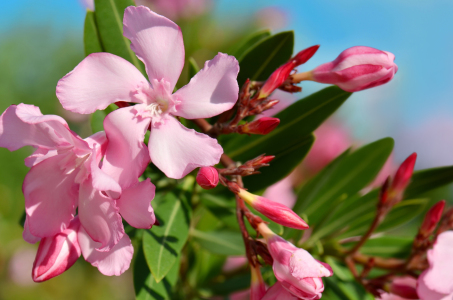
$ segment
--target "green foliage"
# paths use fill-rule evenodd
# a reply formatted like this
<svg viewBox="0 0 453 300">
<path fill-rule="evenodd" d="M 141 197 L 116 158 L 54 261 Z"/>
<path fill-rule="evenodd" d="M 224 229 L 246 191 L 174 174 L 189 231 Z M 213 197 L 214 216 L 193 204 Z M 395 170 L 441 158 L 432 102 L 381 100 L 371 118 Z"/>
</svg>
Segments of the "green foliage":
<svg viewBox="0 0 453 300">
<path fill-rule="evenodd" d="M 92 53 L 100 52 L 104 51 L 99 35 L 95 18 L 95 13 L 91 11 L 87 11 L 84 28 L 84 41 L 85 55 L 87 56 Z"/>
<path fill-rule="evenodd" d="M 179 255 L 187 240 L 189 233 L 189 229 L 191 217 L 191 211 L 189 201 L 189 196 L 186 190 L 182 190 L 177 194 L 169 191 L 165 196 L 154 199 L 153 202 L 156 217 L 161 224 L 158 226 L 153 226 L 153 228 L 144 232 L 143 241 L 143 249 L 147 263 L 156 281 L 159 282 L 166 276 L 176 262 Z"/>
<path fill-rule="evenodd" d="M 257 32 L 256 32 L 246 37 L 240 42 L 239 42 L 232 47 L 234 48 L 227 52 L 234 56 L 240 61 L 241 61 L 245 53 L 248 51 L 259 42 L 266 38 L 268 38 L 271 34 L 269 30 L 262 30 Z"/>
<path fill-rule="evenodd" d="M 287 31 L 262 39 L 246 51 L 238 58 L 240 66 L 240 71 L 238 77 L 238 82 L 240 87 L 248 79 L 255 81 L 265 81 L 272 73 L 277 68 L 286 62 L 290 59 L 293 51 L 294 39 L 294 35 L 293 31 Z"/>
<path fill-rule="evenodd" d="M 261 169 L 262 174 L 244 178 L 245 185 L 252 191 L 256 191 L 264 188 L 282 179 L 290 173 L 300 162 L 305 156 L 309 150 L 314 140 L 311 134 L 315 129 L 342 105 L 351 94 L 336 87 L 328 87 L 303 99 L 296 102 L 275 116 L 280 119 L 280 124 L 275 130 L 264 136 L 239 136 L 230 141 L 225 147 L 225 152 L 235 160 L 242 161 L 253 158 L 264 153 L 268 155 L 275 155 L 277 158 L 272 161 L 271 166 Z"/>
<path fill-rule="evenodd" d="M 410 183 L 405 192 L 405 197 L 407 198 L 418 197 L 423 194 L 427 192 L 445 185 L 449 184 L 453 182 L 453 166 L 449 166 L 445 167 L 435 168 L 430 169 L 422 170 L 414 172 Z"/>
<path fill-rule="evenodd" d="M 124 10 L 129 6 L 133 6 L 135 3 L 131 0 L 95 0 L 95 18 L 102 46 L 105 51 L 119 56 L 127 60 L 136 66 L 142 73 L 146 75 L 144 65 L 137 57 L 130 47 L 130 42 L 123 34 L 123 20 Z M 91 36 L 86 36 L 87 40 Z M 85 44 L 90 43 L 86 41 Z"/>
<path fill-rule="evenodd" d="M 193 229 L 190 233 L 193 240 L 197 242 L 205 249 L 211 253 L 225 255 L 245 255 L 245 250 L 241 234 L 239 231 L 224 230 L 218 230 L 206 232 L 198 231 L 200 230 Z"/>
</svg>

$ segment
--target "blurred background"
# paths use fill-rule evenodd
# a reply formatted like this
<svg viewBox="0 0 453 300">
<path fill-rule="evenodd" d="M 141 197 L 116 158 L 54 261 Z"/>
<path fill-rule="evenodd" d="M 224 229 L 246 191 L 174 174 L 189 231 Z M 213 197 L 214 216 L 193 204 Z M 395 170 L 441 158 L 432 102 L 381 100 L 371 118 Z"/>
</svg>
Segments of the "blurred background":
<svg viewBox="0 0 453 300">
<path fill-rule="evenodd" d="M 244 1 L 234 0 L 196 1 L 196 7 L 177 10 L 160 5 L 152 0 L 141 0 L 175 21 L 183 28 L 187 59 L 190 55 L 201 65 L 219 51 L 228 52 L 232 45 L 254 31 L 265 28 L 273 31 L 294 30 L 296 35 L 295 52 L 315 44 L 322 45 L 317 54 L 299 70 L 310 70 L 322 63 L 333 60 L 344 49 L 358 45 L 369 46 L 394 53 L 400 70 L 389 84 L 369 90 L 355 93 L 337 113 L 330 124 L 342 133 L 332 140 L 326 137 L 324 148 L 340 144 L 359 145 L 388 136 L 395 138 L 395 151 L 387 166 L 390 171 L 414 151 L 419 154 L 416 169 L 422 169 L 453 164 L 453 45 L 453 2 L 449 0 L 388 0 L 374 1 L 352 0 L 285 1 L 253 0 Z M 84 137 L 91 134 L 88 117 L 63 111 L 55 96 L 55 87 L 58 80 L 77 65 L 84 58 L 83 27 L 86 5 L 78 0 L 51 0 L 45 1 L 24 0 L 20 1 L 0 1 L 0 112 L 12 104 L 24 103 L 38 105 L 44 114 L 57 114 L 66 118 L 72 129 Z M 48 282 L 36 284 L 31 280 L 31 269 L 37 245 L 30 245 L 22 240 L 20 220 L 24 207 L 21 185 L 27 171 L 22 162 L 31 149 L 23 149 L 12 153 L 1 147 L 0 155 L 0 299 L 134 299 L 131 271 L 118 278 L 102 276 L 96 269 L 81 259 L 67 272 Z M 302 85 L 303 92 L 294 96 L 299 99 L 326 86 L 308 81 Z M 449 188 L 439 191 L 439 197 L 451 198 Z M 330 131 L 326 127 L 317 138 Z"/>
</svg>

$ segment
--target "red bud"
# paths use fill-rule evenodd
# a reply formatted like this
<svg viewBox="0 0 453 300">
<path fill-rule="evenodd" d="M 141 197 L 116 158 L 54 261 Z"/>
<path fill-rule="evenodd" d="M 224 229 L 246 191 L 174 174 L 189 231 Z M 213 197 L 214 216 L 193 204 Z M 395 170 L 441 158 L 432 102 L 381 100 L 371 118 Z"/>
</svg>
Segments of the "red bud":
<svg viewBox="0 0 453 300">
<path fill-rule="evenodd" d="M 391 186 L 391 190 L 396 192 L 398 193 L 403 192 L 409 183 L 410 180 L 412 176 L 417 156 L 417 154 L 413 153 L 402 163 L 396 173 Z"/>
<path fill-rule="evenodd" d="M 445 206 L 445 200 L 441 200 L 431 207 L 431 208 L 426 214 L 424 220 L 420 229 L 420 234 L 421 234 L 425 237 L 429 236 L 435 229 L 437 225 L 441 218 L 443 210 Z"/>
<path fill-rule="evenodd" d="M 256 134 L 260 134 L 265 135 L 271 132 L 279 125 L 280 121 L 278 118 L 267 117 L 263 117 L 261 118 L 243 126 L 242 125 L 241 131 L 244 133 Z"/>
<path fill-rule="evenodd" d="M 196 180 L 199 185 L 204 189 L 211 189 L 217 186 L 219 179 L 218 171 L 213 167 L 201 167 L 197 175 Z"/>
</svg>

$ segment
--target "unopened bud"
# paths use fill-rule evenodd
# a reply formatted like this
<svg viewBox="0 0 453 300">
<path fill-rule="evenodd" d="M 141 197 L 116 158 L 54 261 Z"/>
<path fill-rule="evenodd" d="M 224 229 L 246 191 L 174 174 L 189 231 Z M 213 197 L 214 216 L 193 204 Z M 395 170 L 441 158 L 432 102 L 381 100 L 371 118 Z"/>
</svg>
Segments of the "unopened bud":
<svg viewBox="0 0 453 300">
<path fill-rule="evenodd" d="M 33 266 L 32 275 L 32 279 L 36 282 L 40 282 L 48 280 L 63 273 L 73 265 L 81 255 L 81 249 L 78 242 L 77 233 L 80 223 L 77 217 L 72 220 L 68 228 L 52 237 L 42 238 L 36 256 Z"/>
<path fill-rule="evenodd" d="M 315 68 L 311 73 L 311 80 L 322 83 L 333 84 L 348 92 L 354 92 L 378 86 L 386 83 L 392 79 L 398 68 L 394 61 L 395 56 L 392 53 L 364 46 L 356 46 L 345 50 L 333 61 L 321 65 Z"/>
<path fill-rule="evenodd" d="M 291 73 L 294 68 L 306 62 L 315 54 L 319 47 L 318 45 L 307 48 L 301 51 L 292 58 L 288 62 L 281 66 L 271 74 L 271 75 L 266 81 L 259 92 L 258 99 L 262 99 L 267 97 L 287 80 Z"/>
<path fill-rule="evenodd" d="M 388 176 L 381 188 L 379 195 L 379 200 L 381 204 L 384 204 L 388 202 L 388 193 L 390 181 L 390 179 Z"/>
<path fill-rule="evenodd" d="M 271 132 L 279 125 L 280 121 L 278 118 L 267 117 L 263 117 L 250 123 L 246 124 L 241 127 L 241 133 L 258 134 L 265 135 Z"/>
<path fill-rule="evenodd" d="M 431 208 L 426 214 L 423 222 L 419 232 L 423 237 L 427 237 L 434 231 L 442 216 L 442 213 L 445 206 L 445 200 L 441 200 L 431 207 Z"/>
<path fill-rule="evenodd" d="M 204 189 L 208 190 L 216 187 L 219 181 L 219 177 L 218 172 L 214 167 L 201 167 L 196 177 L 196 180 L 199 185 Z"/>
<path fill-rule="evenodd" d="M 409 183 L 412 176 L 417 156 L 417 154 L 413 153 L 402 163 L 396 173 L 390 188 L 392 192 L 399 193 L 397 194 L 402 194 L 406 188 Z"/>
<path fill-rule="evenodd" d="M 272 201 L 263 197 L 252 194 L 243 189 L 239 189 L 238 196 L 259 212 L 261 213 L 271 220 L 275 222 L 284 226 L 301 230 L 307 229 L 309 228 L 308 224 L 289 208 L 284 205 L 277 202 Z"/>
<path fill-rule="evenodd" d="M 419 296 L 417 295 L 416 288 L 417 281 L 413 278 L 408 276 L 407 277 L 403 277 L 394 279 L 391 284 L 389 289 L 390 293 L 396 295 L 405 299 L 419 299 Z"/>
<path fill-rule="evenodd" d="M 259 265 L 256 265 L 255 267 L 251 265 L 251 279 L 250 296 L 250 300 L 261 300 L 264 296 L 266 292 L 266 287 L 261 274 L 260 270 Z"/>
</svg>

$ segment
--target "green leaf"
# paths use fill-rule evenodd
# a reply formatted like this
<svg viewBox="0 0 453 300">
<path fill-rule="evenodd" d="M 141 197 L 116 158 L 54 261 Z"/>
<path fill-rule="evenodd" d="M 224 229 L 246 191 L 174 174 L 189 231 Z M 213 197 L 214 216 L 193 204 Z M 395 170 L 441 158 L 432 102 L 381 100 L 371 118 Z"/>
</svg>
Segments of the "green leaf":
<svg viewBox="0 0 453 300">
<path fill-rule="evenodd" d="M 87 56 L 92 53 L 100 52 L 104 52 L 102 45 L 99 35 L 96 23 L 95 16 L 94 12 L 88 10 L 86 16 L 84 26 L 84 45 L 85 55 Z"/>
<path fill-rule="evenodd" d="M 138 251 L 133 270 L 133 275 L 135 292 L 137 300 L 155 300 L 172 299 L 173 289 L 176 284 L 180 265 L 179 262 L 179 257 L 173 265 L 166 276 L 158 284 L 148 268 L 142 247 L 138 247 Z"/>
<path fill-rule="evenodd" d="M 213 284 L 206 288 L 212 295 L 228 295 L 236 291 L 243 290 L 250 288 L 250 284 L 251 280 L 250 271 L 245 274 L 241 274 L 237 276 L 231 277 L 233 278 L 228 278 L 222 282 Z"/>
<path fill-rule="evenodd" d="M 203 248 L 212 253 L 224 255 L 245 255 L 245 250 L 243 240 L 240 232 L 227 230 L 217 230 L 208 232 L 204 232 L 194 229 L 192 229 L 190 233 L 192 238 L 200 244 Z"/>
<path fill-rule="evenodd" d="M 239 61 L 240 67 L 240 71 L 238 77 L 238 82 L 240 87 L 248 79 L 256 81 L 264 81 L 279 67 L 290 59 L 293 51 L 294 39 L 294 31 L 285 31 L 264 39 L 259 42 L 245 53 L 244 54 Z"/>
<path fill-rule="evenodd" d="M 244 178 L 245 185 L 253 192 L 264 188 L 282 179 L 290 173 L 299 163 L 305 156 L 313 142 L 313 137 L 311 133 L 342 105 L 351 94 L 342 90 L 337 87 L 328 87 L 303 99 L 296 102 L 275 116 L 280 119 L 280 124 L 275 130 L 264 136 L 252 135 L 254 136 L 239 136 L 233 140 L 224 147 L 226 153 L 236 161 L 245 161 L 264 153 L 268 155 L 274 155 L 277 157 L 271 163 L 269 167 L 260 169 L 263 175 L 256 175 Z"/>
<path fill-rule="evenodd" d="M 200 69 L 197 63 L 194 58 L 190 57 L 188 61 L 189 64 L 188 65 L 189 79 L 196 75 Z"/>
<path fill-rule="evenodd" d="M 131 0 L 95 0 L 95 18 L 102 44 L 105 51 L 119 56 L 127 60 L 133 64 L 144 74 L 144 65 L 137 57 L 130 47 L 130 42 L 123 34 L 123 17 L 125 9 L 129 6 L 133 6 L 134 2 Z"/>
<path fill-rule="evenodd" d="M 271 33 L 270 31 L 266 29 L 267 30 L 262 30 L 254 33 L 248 36 L 242 41 L 233 45 L 234 49 L 231 49 L 228 53 L 234 56 L 239 60 L 241 60 L 242 59 L 244 54 L 259 42 L 268 37 L 272 34 Z"/>
<path fill-rule="evenodd" d="M 406 237 L 383 236 L 381 237 L 369 239 L 360 249 L 360 252 L 367 255 L 383 257 L 403 258 L 407 257 L 410 253 L 412 246 L 413 241 L 413 237 L 406 238 Z"/>
<path fill-rule="evenodd" d="M 310 194 L 306 194 L 303 188 L 299 193 L 297 202 L 302 202 L 309 201 L 310 203 L 303 212 L 308 218 L 310 226 L 314 226 L 319 225 L 322 220 L 326 221 L 325 216 L 329 213 L 336 202 L 344 200 L 353 195 L 370 183 L 376 176 L 382 167 L 392 151 L 394 143 L 393 139 L 389 138 L 384 138 L 360 148 L 341 160 L 327 178 L 320 179 L 315 177 L 313 180 L 319 181 L 320 185 L 316 190 L 317 192 Z M 301 214 L 300 209 L 295 212 Z M 314 227 L 314 231 L 321 229 Z"/>
<path fill-rule="evenodd" d="M 405 200 L 396 205 L 386 217 L 382 224 L 376 229 L 375 233 L 377 233 L 390 230 L 407 223 L 419 215 L 425 210 L 428 200 L 426 199 L 413 199 L 409 200 Z M 363 214 L 352 222 L 351 222 L 348 229 L 338 236 L 339 239 L 345 238 L 353 236 L 358 236 L 364 234 L 371 224 L 375 216 L 377 199 L 376 197 L 374 207 L 370 208 L 368 212 L 361 213 Z"/>
<path fill-rule="evenodd" d="M 422 170 L 414 172 L 410 183 L 405 192 L 405 197 L 408 198 L 418 197 L 422 194 L 431 190 L 435 189 L 453 182 L 453 166 L 444 167 Z"/>
<path fill-rule="evenodd" d="M 155 214 L 160 224 L 159 226 L 153 226 L 151 229 L 144 231 L 143 244 L 143 248 L 147 263 L 156 281 L 159 282 L 165 277 L 175 263 L 180 253 L 188 238 L 191 215 L 190 209 L 188 203 L 188 194 L 182 191 L 177 197 L 174 193 L 170 192 L 163 197 L 159 198 L 153 200 L 153 207 L 155 207 Z"/>
</svg>

